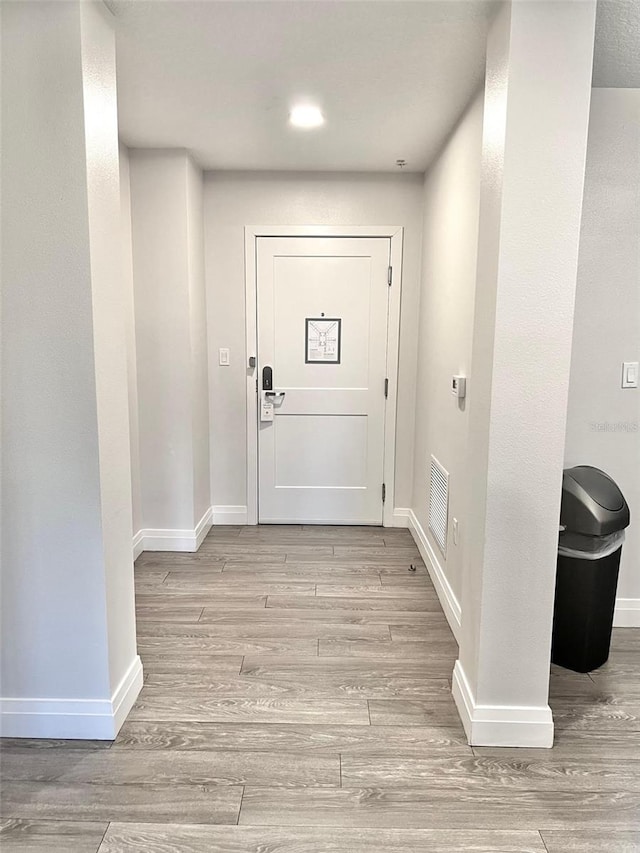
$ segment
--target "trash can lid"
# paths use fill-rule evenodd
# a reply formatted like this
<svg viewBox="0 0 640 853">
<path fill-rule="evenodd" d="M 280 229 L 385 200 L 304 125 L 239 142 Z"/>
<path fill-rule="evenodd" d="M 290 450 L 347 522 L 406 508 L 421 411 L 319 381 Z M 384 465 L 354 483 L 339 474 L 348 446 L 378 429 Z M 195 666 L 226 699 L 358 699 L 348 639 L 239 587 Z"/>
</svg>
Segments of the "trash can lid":
<svg viewBox="0 0 640 853">
<path fill-rule="evenodd" d="M 630 519 L 628 506 L 617 484 L 604 472 L 592 466 L 582 465 L 567 469 L 563 473 L 563 482 L 561 516 L 561 523 L 569 530 L 591 536 L 604 536 L 627 527 Z"/>
<path fill-rule="evenodd" d="M 605 509 L 612 511 L 620 511 L 624 505 L 624 497 L 615 482 L 604 472 L 592 466 L 582 465 L 567 470 L 566 474 L 582 487 L 592 499 Z"/>
</svg>

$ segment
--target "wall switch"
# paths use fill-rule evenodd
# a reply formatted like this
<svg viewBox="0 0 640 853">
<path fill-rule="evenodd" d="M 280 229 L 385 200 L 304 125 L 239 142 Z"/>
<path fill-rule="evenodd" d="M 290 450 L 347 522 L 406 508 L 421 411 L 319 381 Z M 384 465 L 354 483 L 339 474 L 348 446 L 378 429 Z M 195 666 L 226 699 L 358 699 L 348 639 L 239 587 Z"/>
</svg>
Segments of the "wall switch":
<svg viewBox="0 0 640 853">
<path fill-rule="evenodd" d="M 454 518 L 452 520 L 452 527 L 453 541 L 454 545 L 458 545 L 459 537 L 459 526 L 458 519 Z"/>
<path fill-rule="evenodd" d="M 623 363 L 622 382 L 622 388 L 638 388 L 639 368 L 639 362 L 629 362 Z"/>
<path fill-rule="evenodd" d="M 464 399 L 466 395 L 466 377 L 459 375 L 453 375 L 451 383 L 451 393 L 455 396 L 460 399 Z"/>
<path fill-rule="evenodd" d="M 230 366 L 230 352 L 229 348 L 219 348 L 219 366 Z"/>
</svg>

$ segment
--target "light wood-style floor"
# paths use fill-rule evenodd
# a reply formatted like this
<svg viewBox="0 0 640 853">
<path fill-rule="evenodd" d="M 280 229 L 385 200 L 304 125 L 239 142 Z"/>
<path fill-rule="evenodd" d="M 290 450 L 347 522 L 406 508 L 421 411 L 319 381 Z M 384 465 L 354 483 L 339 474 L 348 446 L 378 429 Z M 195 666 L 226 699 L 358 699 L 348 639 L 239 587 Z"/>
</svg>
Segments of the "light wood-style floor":
<svg viewBox="0 0 640 853">
<path fill-rule="evenodd" d="M 73 853 L 416 853 L 640 853 L 640 630 L 616 630 L 609 664 L 590 676 L 553 669 L 551 702 L 556 722 L 556 746 L 552 751 L 468 748 L 450 693 L 450 678 L 457 650 L 425 568 L 408 531 L 377 528 L 296 527 L 214 528 L 197 554 L 144 553 L 136 565 L 139 646 L 147 679 L 138 701 L 115 743 L 4 741 L 2 756 L 1 851 Z"/>
</svg>

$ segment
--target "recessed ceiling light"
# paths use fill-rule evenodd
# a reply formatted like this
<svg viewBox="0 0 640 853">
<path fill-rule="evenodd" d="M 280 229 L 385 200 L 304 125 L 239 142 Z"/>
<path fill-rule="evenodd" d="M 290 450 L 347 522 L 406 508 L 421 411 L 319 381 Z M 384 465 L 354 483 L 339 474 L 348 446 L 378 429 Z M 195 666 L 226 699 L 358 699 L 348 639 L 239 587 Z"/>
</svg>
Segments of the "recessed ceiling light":
<svg viewBox="0 0 640 853">
<path fill-rule="evenodd" d="M 293 107 L 290 113 L 290 123 L 297 128 L 310 129 L 318 127 L 324 124 L 325 120 L 321 111 L 317 106 L 305 104 Z"/>
</svg>

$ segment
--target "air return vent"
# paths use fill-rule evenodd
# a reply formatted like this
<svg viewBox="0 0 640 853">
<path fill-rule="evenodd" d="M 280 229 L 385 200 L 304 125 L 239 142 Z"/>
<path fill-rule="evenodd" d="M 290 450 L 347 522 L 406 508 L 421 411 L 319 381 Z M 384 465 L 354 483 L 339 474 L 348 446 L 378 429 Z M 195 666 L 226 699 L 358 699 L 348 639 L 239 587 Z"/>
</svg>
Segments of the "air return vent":
<svg viewBox="0 0 640 853">
<path fill-rule="evenodd" d="M 432 455 L 431 457 L 430 475 L 429 512 L 429 527 L 443 555 L 446 556 L 448 508 L 448 496 L 449 474 Z"/>
</svg>

